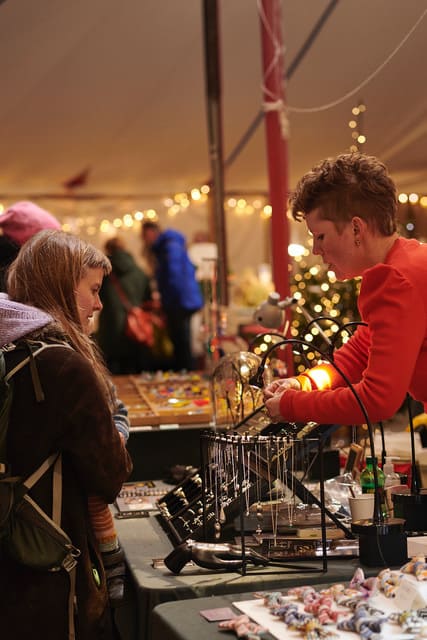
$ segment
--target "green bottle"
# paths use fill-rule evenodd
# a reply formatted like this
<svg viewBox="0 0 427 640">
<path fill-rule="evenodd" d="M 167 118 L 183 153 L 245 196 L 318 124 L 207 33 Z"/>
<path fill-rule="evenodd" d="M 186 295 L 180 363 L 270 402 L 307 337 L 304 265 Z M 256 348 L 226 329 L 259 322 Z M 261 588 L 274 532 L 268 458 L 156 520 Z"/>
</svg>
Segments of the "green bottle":
<svg viewBox="0 0 427 640">
<path fill-rule="evenodd" d="M 375 464 L 377 474 L 378 486 L 378 490 L 380 498 L 381 510 L 383 516 L 387 516 L 387 510 L 386 506 L 384 485 L 385 483 L 385 476 L 383 471 L 377 466 L 377 458 L 367 457 L 366 460 L 366 465 L 360 475 L 360 482 L 362 493 L 375 493 L 375 481 L 374 477 L 373 464 Z"/>
</svg>

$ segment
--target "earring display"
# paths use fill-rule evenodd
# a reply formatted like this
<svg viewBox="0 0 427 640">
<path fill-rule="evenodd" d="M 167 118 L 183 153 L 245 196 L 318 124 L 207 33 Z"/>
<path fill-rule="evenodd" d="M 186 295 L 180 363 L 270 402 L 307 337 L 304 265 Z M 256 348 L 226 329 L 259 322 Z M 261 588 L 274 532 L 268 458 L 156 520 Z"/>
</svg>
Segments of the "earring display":
<svg viewBox="0 0 427 640">
<path fill-rule="evenodd" d="M 236 480 L 237 464 L 230 450 L 221 450 L 218 446 L 208 454 L 213 456 L 208 463 L 204 465 L 202 471 L 197 471 L 183 481 L 172 490 L 163 496 L 157 503 L 160 520 L 169 537 L 174 544 L 180 544 L 189 539 L 209 541 L 216 541 L 223 539 L 224 527 L 232 523 L 239 513 L 241 495 L 239 486 Z M 256 496 L 266 495 L 267 482 L 261 478 L 256 484 L 254 474 L 250 473 L 242 484 L 242 491 L 248 506 L 254 502 Z"/>
<path fill-rule="evenodd" d="M 202 435 L 202 468 L 158 501 L 159 517 L 175 547 L 187 541 L 215 544 L 227 543 L 231 540 L 242 549 L 242 571 L 245 571 L 245 552 L 253 551 L 272 561 L 282 562 L 289 560 L 319 558 L 326 562 L 326 553 L 333 555 L 357 555 L 354 540 L 344 540 L 347 530 L 338 519 L 336 523 L 324 503 L 323 491 L 318 498 L 302 482 L 310 451 L 314 448 L 320 449 L 319 439 L 300 439 L 286 435 L 243 435 L 237 432 L 217 434 L 207 432 Z"/>
</svg>

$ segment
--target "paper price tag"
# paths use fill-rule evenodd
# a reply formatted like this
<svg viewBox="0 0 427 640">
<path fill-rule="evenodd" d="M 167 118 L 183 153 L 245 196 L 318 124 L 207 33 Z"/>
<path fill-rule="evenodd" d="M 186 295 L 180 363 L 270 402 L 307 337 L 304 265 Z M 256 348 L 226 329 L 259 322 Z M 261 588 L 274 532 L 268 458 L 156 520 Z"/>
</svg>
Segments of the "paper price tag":
<svg viewBox="0 0 427 640">
<path fill-rule="evenodd" d="M 224 608 L 219 608 L 200 611 L 200 615 L 210 622 L 228 620 L 236 617 L 236 615 L 231 608 L 227 607 L 222 607 Z"/>
<path fill-rule="evenodd" d="M 416 609 L 424 607 L 427 601 L 427 595 L 425 585 L 421 582 L 416 581 L 414 577 L 404 575 L 396 591 L 396 594 L 393 603 L 396 608 L 400 610 L 405 610 Z"/>
</svg>

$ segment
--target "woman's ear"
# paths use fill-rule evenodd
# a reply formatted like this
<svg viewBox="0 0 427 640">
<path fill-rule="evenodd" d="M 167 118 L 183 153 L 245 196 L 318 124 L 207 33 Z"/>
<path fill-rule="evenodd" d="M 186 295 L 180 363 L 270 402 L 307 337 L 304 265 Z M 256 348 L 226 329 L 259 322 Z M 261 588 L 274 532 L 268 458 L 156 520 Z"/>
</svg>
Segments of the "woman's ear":
<svg viewBox="0 0 427 640">
<path fill-rule="evenodd" d="M 358 216 L 354 216 L 351 222 L 354 236 L 359 238 L 361 234 L 363 234 L 366 229 L 366 223 L 363 219 Z"/>
</svg>

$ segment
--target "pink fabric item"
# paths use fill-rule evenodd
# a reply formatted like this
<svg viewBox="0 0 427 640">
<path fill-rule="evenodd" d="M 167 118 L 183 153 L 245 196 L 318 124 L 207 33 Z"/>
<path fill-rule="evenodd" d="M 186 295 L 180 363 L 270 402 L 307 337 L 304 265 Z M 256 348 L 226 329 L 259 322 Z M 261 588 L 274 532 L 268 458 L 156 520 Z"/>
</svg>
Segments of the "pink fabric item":
<svg viewBox="0 0 427 640">
<path fill-rule="evenodd" d="M 0 214 L 0 226 L 3 230 L 4 235 L 21 247 L 27 240 L 40 231 L 46 229 L 61 229 L 61 226 L 57 219 L 48 212 L 32 202 L 28 201 L 21 201 L 12 205 L 2 214 Z"/>
</svg>

